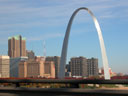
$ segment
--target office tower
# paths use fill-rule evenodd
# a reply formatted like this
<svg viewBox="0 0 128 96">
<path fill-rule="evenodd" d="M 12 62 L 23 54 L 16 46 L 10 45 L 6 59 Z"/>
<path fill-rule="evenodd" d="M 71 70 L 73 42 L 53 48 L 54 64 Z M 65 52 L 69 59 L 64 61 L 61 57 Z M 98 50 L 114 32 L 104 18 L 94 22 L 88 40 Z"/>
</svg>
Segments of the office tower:
<svg viewBox="0 0 128 96">
<path fill-rule="evenodd" d="M 84 57 L 74 57 L 73 59 L 72 57 L 69 63 L 72 77 L 74 76 L 75 77 L 79 76 L 83 77 L 98 76 L 98 59 L 96 58 L 87 59 Z"/>
<path fill-rule="evenodd" d="M 90 58 L 92 59 L 87 59 L 87 65 L 88 77 L 93 76 L 98 76 L 98 69 L 99 71 L 98 66 L 98 59 L 96 58 Z"/>
<path fill-rule="evenodd" d="M 12 58 L 13 58 L 19 57 L 26 56 L 26 39 L 19 35 L 18 36 L 10 37 L 8 39 L 8 55 Z"/>
<path fill-rule="evenodd" d="M 71 58 L 71 59 L 69 63 L 71 72 L 71 76 L 74 77 L 87 77 L 87 59 L 84 57 L 75 57 Z"/>
<path fill-rule="evenodd" d="M 5 78 L 9 77 L 9 73 L 10 67 L 9 69 L 10 64 L 10 60 L 9 56 L 0 56 L 0 76 L 1 78 Z"/>
<path fill-rule="evenodd" d="M 58 77 L 59 71 L 60 61 L 60 57 L 58 56 L 52 56 L 50 57 L 46 57 L 46 61 L 53 61 L 55 65 L 55 77 Z"/>
<path fill-rule="evenodd" d="M 22 61 L 24 61 L 28 59 L 28 57 L 18 57 L 16 58 L 10 58 L 10 77 L 19 77 L 18 72 L 19 74 L 19 63 Z"/>
<path fill-rule="evenodd" d="M 31 50 L 27 50 L 26 52 L 28 59 L 34 59 L 35 57 L 35 53 Z"/>
</svg>

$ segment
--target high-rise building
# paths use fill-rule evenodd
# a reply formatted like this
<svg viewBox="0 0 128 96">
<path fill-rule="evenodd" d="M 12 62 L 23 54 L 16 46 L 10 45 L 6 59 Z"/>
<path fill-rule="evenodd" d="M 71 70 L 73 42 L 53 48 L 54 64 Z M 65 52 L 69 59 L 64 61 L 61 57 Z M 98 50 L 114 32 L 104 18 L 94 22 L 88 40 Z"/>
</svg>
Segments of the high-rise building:
<svg viewBox="0 0 128 96">
<path fill-rule="evenodd" d="M 88 77 L 91 76 L 98 76 L 98 69 L 99 71 L 98 66 L 98 59 L 96 58 L 90 58 L 92 59 L 87 59 L 87 67 Z"/>
<path fill-rule="evenodd" d="M 10 60 L 9 56 L 0 56 L 0 76 L 1 78 L 5 78 L 9 77 L 9 73 L 10 67 L 9 69 L 10 64 Z"/>
<path fill-rule="evenodd" d="M 69 63 L 71 72 L 71 76 L 74 77 L 79 77 L 79 76 L 83 77 L 87 77 L 87 73 L 88 75 L 87 70 L 87 59 L 84 57 L 75 57 L 71 58 L 71 59 Z"/>
<path fill-rule="evenodd" d="M 58 56 L 50 56 L 52 57 L 48 56 L 50 57 L 46 57 L 46 61 L 53 61 L 55 65 L 55 77 L 58 77 L 59 71 L 60 61 L 60 57 Z"/>
<path fill-rule="evenodd" d="M 10 37 L 8 39 L 8 55 L 12 58 L 13 58 L 19 57 L 26 56 L 26 39 L 19 35 L 18 36 Z"/>
<path fill-rule="evenodd" d="M 95 58 L 87 59 L 84 57 L 74 57 L 73 59 L 72 57 L 69 63 L 71 72 L 71 76 L 74 77 L 79 77 L 77 76 L 85 77 L 94 76 L 98 76 L 98 59 Z"/>
<path fill-rule="evenodd" d="M 26 52 L 29 60 L 30 59 L 34 59 L 35 58 L 35 54 L 32 50 L 28 50 Z"/>
</svg>

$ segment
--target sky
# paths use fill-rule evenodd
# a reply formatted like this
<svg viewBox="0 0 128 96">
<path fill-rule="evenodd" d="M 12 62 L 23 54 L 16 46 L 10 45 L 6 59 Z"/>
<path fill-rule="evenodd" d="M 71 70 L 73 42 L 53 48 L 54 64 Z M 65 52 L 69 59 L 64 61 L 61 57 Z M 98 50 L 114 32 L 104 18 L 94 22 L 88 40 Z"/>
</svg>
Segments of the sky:
<svg viewBox="0 0 128 96">
<path fill-rule="evenodd" d="M 107 55 L 108 57 L 109 67 L 111 67 L 113 72 L 120 72 L 128 74 L 128 18 L 128 0 L 0 0 L 0 55 L 7 55 L 8 49 L 8 37 L 18 35 L 22 35 L 22 37 L 26 37 L 26 44 L 27 50 L 33 50 L 37 56 L 43 56 L 43 41 L 45 41 L 46 51 L 46 56 L 61 56 L 62 45 L 67 25 L 70 18 L 73 12 L 78 8 L 82 7 L 86 7 L 90 9 L 94 14 L 98 20 L 101 27 L 102 33 L 104 40 L 106 48 Z M 102 67 L 102 61 L 100 48 L 98 36 L 92 19 L 90 15 L 85 10 L 81 10 L 76 16 L 73 22 L 70 36 L 68 49 L 67 64 L 71 57 L 82 56 L 89 58 L 93 57 L 98 58 L 99 62 L 99 68 Z"/>
</svg>

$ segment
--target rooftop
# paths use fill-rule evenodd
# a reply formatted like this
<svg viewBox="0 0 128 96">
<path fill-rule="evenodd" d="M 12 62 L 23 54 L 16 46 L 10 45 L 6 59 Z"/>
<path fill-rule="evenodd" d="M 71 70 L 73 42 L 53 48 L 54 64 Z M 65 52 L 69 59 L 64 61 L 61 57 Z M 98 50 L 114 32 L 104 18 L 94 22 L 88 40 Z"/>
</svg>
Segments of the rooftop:
<svg viewBox="0 0 128 96">
<path fill-rule="evenodd" d="M 9 40 L 13 38 L 17 40 L 21 39 L 19 38 L 22 37 L 22 40 L 26 40 L 26 38 L 21 36 L 22 35 L 15 35 L 17 36 L 8 37 L 8 41 Z"/>
</svg>

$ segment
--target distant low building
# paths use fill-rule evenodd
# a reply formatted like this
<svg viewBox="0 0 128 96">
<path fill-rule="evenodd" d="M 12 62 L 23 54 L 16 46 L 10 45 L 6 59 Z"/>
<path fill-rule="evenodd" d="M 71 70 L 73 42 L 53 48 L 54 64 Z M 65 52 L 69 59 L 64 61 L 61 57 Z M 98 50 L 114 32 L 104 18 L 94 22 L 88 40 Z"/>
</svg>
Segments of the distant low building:
<svg viewBox="0 0 128 96">
<path fill-rule="evenodd" d="M 58 77 L 59 71 L 60 61 L 60 57 L 58 56 L 48 56 L 48 58 L 47 56 L 45 60 L 48 61 L 53 61 L 55 65 L 55 77 Z"/>
<path fill-rule="evenodd" d="M 22 61 L 19 63 L 19 77 L 43 77 L 44 72 L 43 74 L 44 61 L 37 61 L 32 59 L 28 59 L 30 60 Z"/>
<path fill-rule="evenodd" d="M 45 57 L 41 56 L 35 56 L 35 60 L 38 61 L 43 60 L 41 61 L 45 61 Z"/>
<path fill-rule="evenodd" d="M 70 65 L 68 64 L 66 64 L 66 72 L 71 72 L 70 69 Z"/>
<path fill-rule="evenodd" d="M 55 65 L 53 61 L 45 61 L 44 64 L 44 77 L 49 78 L 55 78 Z"/>
<path fill-rule="evenodd" d="M 10 67 L 10 57 L 8 56 L 0 56 L 0 78 L 6 78 L 10 77 L 10 73 L 9 75 L 10 71 L 9 73 Z"/>
<path fill-rule="evenodd" d="M 124 76 L 124 73 L 117 73 L 117 76 Z"/>
<path fill-rule="evenodd" d="M 55 67 L 54 62 L 50 61 L 46 61 L 46 62 L 42 59 L 44 58 L 38 57 L 35 58 L 37 59 L 30 59 L 23 61 L 22 60 L 19 64 L 19 77 L 34 77 L 32 78 L 40 77 L 51 78 L 55 78 Z"/>
<path fill-rule="evenodd" d="M 28 59 L 35 59 L 35 54 L 32 50 L 28 50 L 26 51 Z"/>
<path fill-rule="evenodd" d="M 66 64 L 65 73 L 65 77 L 71 77 L 70 65 L 68 64 Z"/>
<path fill-rule="evenodd" d="M 118 75 L 114 72 L 113 72 L 111 68 L 109 68 L 109 69 L 109 73 L 111 77 Z M 102 77 L 104 77 L 104 69 L 102 68 L 100 69 L 99 70 L 99 75 Z"/>
<path fill-rule="evenodd" d="M 18 76 L 21 77 L 25 77 L 26 79 L 27 75 L 27 62 L 23 61 L 20 61 L 18 68 L 19 69 L 18 72 Z"/>
</svg>

